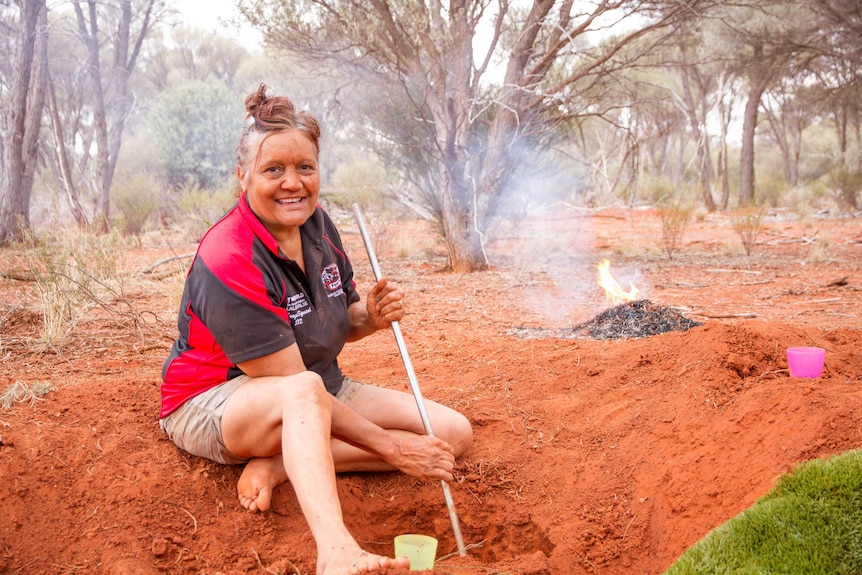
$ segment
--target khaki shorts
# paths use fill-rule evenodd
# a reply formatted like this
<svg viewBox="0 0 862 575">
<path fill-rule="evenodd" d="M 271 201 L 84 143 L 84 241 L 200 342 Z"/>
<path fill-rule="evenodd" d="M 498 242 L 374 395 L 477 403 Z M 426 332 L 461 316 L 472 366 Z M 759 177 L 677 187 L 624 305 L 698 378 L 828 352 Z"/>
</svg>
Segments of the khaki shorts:
<svg viewBox="0 0 862 575">
<path fill-rule="evenodd" d="M 194 455 L 204 457 L 223 464 L 234 465 L 245 464 L 249 459 L 235 455 L 226 448 L 221 433 L 221 420 L 228 400 L 235 391 L 251 378 L 246 375 L 242 375 L 217 386 L 188 400 L 166 417 L 159 420 L 160 426 L 177 446 Z M 364 383 L 345 377 L 341 388 L 335 397 L 349 406 L 350 400 Z"/>
</svg>

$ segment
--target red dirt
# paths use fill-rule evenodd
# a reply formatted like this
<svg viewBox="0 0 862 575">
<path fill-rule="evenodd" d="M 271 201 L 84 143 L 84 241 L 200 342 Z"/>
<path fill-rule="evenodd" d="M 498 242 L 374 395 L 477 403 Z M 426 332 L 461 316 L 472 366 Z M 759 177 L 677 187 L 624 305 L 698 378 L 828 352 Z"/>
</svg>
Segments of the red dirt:
<svg viewBox="0 0 862 575">
<path fill-rule="evenodd" d="M 519 233 L 488 245 L 494 270 L 466 275 L 444 274 L 441 248 L 410 225 L 380 255 L 382 269 L 406 287 L 409 316 L 400 324 L 424 395 L 463 410 L 475 425 L 475 449 L 459 466 L 451 487 L 468 554 L 458 555 L 440 483 L 423 483 L 398 473 L 340 476 L 339 486 L 348 527 L 373 552 L 391 553 L 393 535 L 405 532 L 429 533 L 441 539 L 435 574 L 661 574 L 689 546 L 769 492 L 777 478 L 798 463 L 862 447 L 862 221 L 852 218 L 771 216 L 751 257 L 745 255 L 728 215 L 712 215 L 692 223 L 672 260 L 661 253 L 661 226 L 655 213 L 620 211 L 589 213 L 556 209 L 552 221 L 520 228 Z M 314 546 L 289 484 L 278 489 L 270 513 L 248 514 L 238 504 L 234 489 L 240 471 L 182 453 L 162 435 L 156 421 L 160 369 L 174 333 L 174 301 L 163 281 L 146 280 L 128 297 L 152 322 L 143 340 L 116 317 L 102 316 L 82 324 L 60 353 L 34 353 L 27 339 L 38 336 L 39 316 L 25 301 L 28 283 L 0 279 L 2 391 L 15 382 L 51 382 L 58 387 L 37 403 L 20 403 L 0 412 L 0 574 L 179 574 L 314 573 Z M 590 340 L 553 337 L 560 329 L 581 323 L 608 307 L 595 281 L 595 265 L 605 256 L 624 286 L 629 276 L 653 303 L 673 307 L 704 326 L 635 340 Z M 346 372 L 363 380 L 410 389 L 392 333 L 384 332 L 347 347 L 341 363 Z M 814 344 L 828 349 L 823 379 L 796 380 L 788 375 L 785 347 Z M 349 219 L 341 226 L 365 293 L 372 280 L 364 248 Z M 167 251 L 147 238 L 130 256 L 129 269 L 140 269 L 161 259 Z"/>
</svg>

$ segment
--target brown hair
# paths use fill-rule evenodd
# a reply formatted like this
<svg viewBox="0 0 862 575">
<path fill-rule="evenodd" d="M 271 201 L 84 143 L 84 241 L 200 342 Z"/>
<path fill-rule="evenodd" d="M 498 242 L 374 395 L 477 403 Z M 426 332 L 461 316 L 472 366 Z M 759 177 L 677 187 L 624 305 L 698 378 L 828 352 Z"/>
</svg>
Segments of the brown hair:
<svg viewBox="0 0 862 575">
<path fill-rule="evenodd" d="M 296 112 L 293 102 L 285 96 L 267 96 L 268 87 L 262 83 L 257 90 L 249 95 L 245 100 L 246 112 L 246 121 L 239 144 L 236 150 L 236 164 L 248 178 L 250 174 L 249 165 L 252 159 L 256 160 L 261 144 L 269 135 L 292 129 L 299 130 L 308 136 L 312 142 L 316 155 L 319 154 L 320 125 L 315 118 L 306 112 Z"/>
</svg>

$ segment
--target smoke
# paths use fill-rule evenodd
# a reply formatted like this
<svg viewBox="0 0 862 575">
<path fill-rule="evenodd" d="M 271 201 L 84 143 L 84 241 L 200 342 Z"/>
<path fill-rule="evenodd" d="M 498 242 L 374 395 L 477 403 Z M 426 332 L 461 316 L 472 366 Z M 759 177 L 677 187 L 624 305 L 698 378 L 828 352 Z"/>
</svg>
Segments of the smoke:
<svg viewBox="0 0 862 575">
<path fill-rule="evenodd" d="M 631 282 L 646 297 L 647 286 L 641 273 L 626 257 L 613 253 L 615 240 L 624 236 L 627 223 L 624 218 L 611 220 L 619 223 L 619 236 L 601 237 L 596 225 L 596 209 L 584 205 L 588 184 L 584 176 L 570 166 L 559 166 L 557 170 L 537 170 L 532 174 L 520 176 L 509 189 L 502 204 L 506 207 L 487 246 L 489 260 L 494 268 L 512 270 L 520 302 L 528 307 L 531 317 L 517 318 L 524 324 L 537 323 L 543 327 L 562 328 L 582 323 L 612 305 L 606 299 L 604 290 L 597 284 L 598 264 L 603 258 L 611 261 L 611 272 L 623 288 L 628 290 Z M 602 230 L 607 230 L 608 225 L 601 225 Z"/>
</svg>

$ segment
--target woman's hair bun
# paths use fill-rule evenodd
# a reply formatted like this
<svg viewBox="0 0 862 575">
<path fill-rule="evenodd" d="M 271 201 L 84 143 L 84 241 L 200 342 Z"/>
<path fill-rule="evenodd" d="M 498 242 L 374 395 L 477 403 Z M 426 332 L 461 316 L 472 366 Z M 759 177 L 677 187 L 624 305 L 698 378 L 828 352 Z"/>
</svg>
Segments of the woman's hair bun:
<svg viewBox="0 0 862 575">
<path fill-rule="evenodd" d="M 319 154 L 319 142 L 321 135 L 320 123 L 315 118 L 306 112 L 302 111 L 297 112 L 293 103 L 290 99 L 284 96 L 268 95 L 269 87 L 261 83 L 257 90 L 247 96 L 245 101 L 246 111 L 246 119 L 239 145 L 237 149 L 237 166 L 245 166 L 249 160 L 257 151 L 260 141 L 257 136 L 292 129 L 296 129 L 306 134 L 311 140 L 314 146 L 315 153 Z"/>
<path fill-rule="evenodd" d="M 261 84 L 256 91 L 248 95 L 245 102 L 248 124 L 257 124 L 262 127 L 270 128 L 282 123 L 287 119 L 293 120 L 295 116 L 295 109 L 291 100 L 283 96 L 267 96 L 269 88 L 265 84 Z"/>
</svg>

